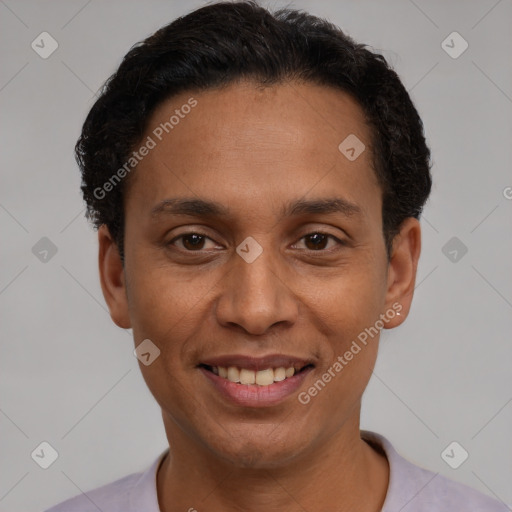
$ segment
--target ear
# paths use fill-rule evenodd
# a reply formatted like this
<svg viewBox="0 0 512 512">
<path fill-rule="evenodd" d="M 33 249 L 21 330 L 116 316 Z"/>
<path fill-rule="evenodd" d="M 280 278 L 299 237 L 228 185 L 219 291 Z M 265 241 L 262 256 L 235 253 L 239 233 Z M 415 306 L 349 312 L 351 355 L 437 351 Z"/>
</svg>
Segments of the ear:
<svg viewBox="0 0 512 512">
<path fill-rule="evenodd" d="M 117 245 L 111 236 L 106 225 L 104 223 L 98 230 L 99 254 L 99 270 L 101 286 L 103 294 L 109 308 L 111 318 L 117 326 L 126 329 L 131 327 L 125 281 L 125 275 L 124 270 Z"/>
<path fill-rule="evenodd" d="M 406 318 L 409 312 L 414 292 L 417 268 L 419 258 L 421 250 L 421 230 L 419 221 L 416 218 L 410 217 L 403 221 L 399 233 L 394 237 L 391 257 L 388 266 L 388 275 L 386 299 L 386 310 L 392 309 L 401 314 L 395 315 L 393 319 L 386 323 L 385 328 L 392 328 L 401 324 Z"/>
</svg>

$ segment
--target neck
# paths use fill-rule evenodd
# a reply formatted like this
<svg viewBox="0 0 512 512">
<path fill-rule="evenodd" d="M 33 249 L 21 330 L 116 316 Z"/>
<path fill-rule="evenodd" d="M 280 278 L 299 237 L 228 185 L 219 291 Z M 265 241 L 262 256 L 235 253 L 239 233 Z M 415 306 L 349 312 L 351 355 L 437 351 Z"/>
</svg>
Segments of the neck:
<svg viewBox="0 0 512 512">
<path fill-rule="evenodd" d="M 275 467 L 262 469 L 240 468 L 214 456 L 209 450 L 202 449 L 181 431 L 173 430 L 169 440 L 171 448 L 162 462 L 157 475 L 158 496 L 161 512 L 193 511 L 230 512 L 243 510 L 247 512 L 288 512 L 330 510 L 341 512 L 377 512 L 381 510 L 388 486 L 389 470 L 387 459 L 360 438 L 358 415 L 357 420 L 343 426 L 336 434 L 325 441 L 304 451 L 290 463 Z"/>
</svg>

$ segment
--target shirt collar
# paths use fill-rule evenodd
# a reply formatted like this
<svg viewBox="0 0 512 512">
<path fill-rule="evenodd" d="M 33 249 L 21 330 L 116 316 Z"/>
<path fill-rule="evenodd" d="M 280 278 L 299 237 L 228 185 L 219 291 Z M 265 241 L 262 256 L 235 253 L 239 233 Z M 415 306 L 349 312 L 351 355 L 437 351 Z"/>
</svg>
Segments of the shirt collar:
<svg viewBox="0 0 512 512">
<path fill-rule="evenodd" d="M 388 487 L 384 503 L 381 512 L 389 512 L 399 510 L 412 498 L 405 496 L 401 484 L 411 477 L 410 472 L 418 469 L 399 455 L 389 441 L 382 435 L 369 431 L 361 430 L 360 435 L 362 439 L 366 441 L 375 449 L 385 455 L 388 461 L 390 470 Z M 158 502 L 157 479 L 157 473 L 160 465 L 170 449 L 165 449 L 141 475 L 132 488 L 129 495 L 129 512 L 139 512 L 143 510 L 147 512 L 161 512 Z M 417 473 L 424 473 L 420 469 Z"/>
<path fill-rule="evenodd" d="M 129 508 L 128 512 L 139 512 L 143 510 L 146 512 L 161 512 L 158 502 L 157 481 L 157 473 L 160 465 L 169 450 L 169 448 L 159 455 L 156 459 L 141 475 L 129 492 Z"/>
</svg>

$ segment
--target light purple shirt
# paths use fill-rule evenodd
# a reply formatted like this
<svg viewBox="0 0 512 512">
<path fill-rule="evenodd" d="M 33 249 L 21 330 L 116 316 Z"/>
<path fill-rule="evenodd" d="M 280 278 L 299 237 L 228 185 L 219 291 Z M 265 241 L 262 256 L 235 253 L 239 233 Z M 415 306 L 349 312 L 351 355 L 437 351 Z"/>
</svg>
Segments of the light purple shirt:
<svg viewBox="0 0 512 512">
<path fill-rule="evenodd" d="M 478 492 L 471 488 L 419 467 L 409 462 L 399 455 L 388 440 L 381 435 L 368 431 L 361 431 L 361 437 L 383 451 L 388 459 L 390 470 L 389 486 L 381 512 L 509 512 L 508 507 L 503 503 Z M 160 512 L 157 495 L 156 477 L 159 464 L 167 452 L 167 449 L 143 472 L 132 474 L 108 484 L 71 498 L 45 511 L 50 512 L 126 512 Z M 201 505 L 191 502 L 191 507 L 201 511 Z"/>
</svg>

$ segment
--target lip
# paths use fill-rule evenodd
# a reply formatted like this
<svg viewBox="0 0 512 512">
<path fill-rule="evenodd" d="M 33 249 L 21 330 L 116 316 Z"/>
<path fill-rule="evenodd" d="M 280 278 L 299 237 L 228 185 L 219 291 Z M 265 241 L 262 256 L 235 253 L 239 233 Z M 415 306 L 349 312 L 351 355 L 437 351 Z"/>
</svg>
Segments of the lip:
<svg viewBox="0 0 512 512">
<path fill-rule="evenodd" d="M 235 366 L 239 368 L 243 368 L 255 371 L 266 370 L 264 369 L 282 367 L 286 368 L 293 367 L 298 370 L 310 364 L 314 364 L 314 361 L 310 359 L 304 359 L 288 355 L 278 354 L 271 354 L 261 357 L 257 357 L 236 354 L 215 357 L 201 361 L 201 364 L 209 366 L 220 366 L 224 367 Z"/>
<path fill-rule="evenodd" d="M 309 366 L 293 376 L 282 381 L 271 384 L 267 386 L 249 385 L 232 382 L 215 374 L 201 365 L 198 368 L 222 397 L 231 403 L 239 406 L 257 408 L 261 408 L 276 405 L 284 401 L 292 395 L 300 388 L 308 374 L 315 368 L 313 366 Z"/>
</svg>

